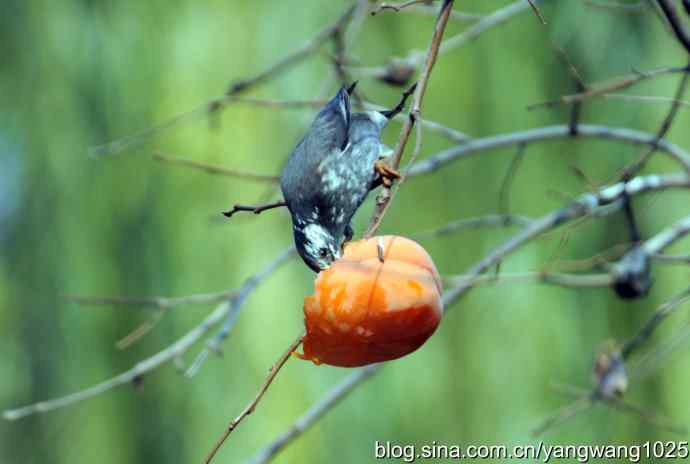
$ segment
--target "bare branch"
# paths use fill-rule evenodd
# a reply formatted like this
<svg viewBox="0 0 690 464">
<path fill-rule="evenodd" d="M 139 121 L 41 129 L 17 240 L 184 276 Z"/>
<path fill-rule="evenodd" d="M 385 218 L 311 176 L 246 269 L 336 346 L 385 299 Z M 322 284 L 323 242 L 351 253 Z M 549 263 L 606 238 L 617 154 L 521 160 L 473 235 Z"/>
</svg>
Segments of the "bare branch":
<svg viewBox="0 0 690 464">
<path fill-rule="evenodd" d="M 485 274 L 473 277 L 469 277 L 462 275 L 447 278 L 446 280 L 452 286 L 458 286 L 470 283 L 474 286 L 484 284 L 488 285 L 510 283 L 519 283 L 527 281 L 533 281 L 538 283 L 549 284 L 569 288 L 601 288 L 610 287 L 613 282 L 611 274 L 575 274 L 540 271 L 534 271 L 532 272 L 508 273 L 503 273 L 495 275 L 489 275 Z"/>
<path fill-rule="evenodd" d="M 677 102 L 679 106 L 690 107 L 690 100 L 678 100 L 672 97 L 656 96 L 630 95 L 626 94 L 612 93 L 606 93 L 601 96 L 608 99 L 614 99 L 638 102 L 647 103 L 670 103 Z"/>
<path fill-rule="evenodd" d="M 603 352 L 598 357 L 594 368 L 595 386 L 591 391 L 574 390 L 574 394 L 579 398 L 572 405 L 564 407 L 535 430 L 535 434 L 542 433 L 552 426 L 562 423 L 566 419 L 594 404 L 599 402 L 619 410 L 635 414 L 641 419 L 655 426 L 677 433 L 686 433 L 686 429 L 673 424 L 667 419 L 655 413 L 623 401 L 622 396 L 627 388 L 628 378 L 625 362 L 633 352 L 640 348 L 651 336 L 661 322 L 667 318 L 676 308 L 690 299 L 690 287 L 659 307 L 652 316 L 643 326 L 640 332 L 623 344 L 622 348 Z"/>
<path fill-rule="evenodd" d="M 227 338 L 234 327 L 238 317 L 240 308 L 256 286 L 274 272 L 277 267 L 283 263 L 277 259 L 273 264 L 245 281 L 243 285 L 236 291 L 231 301 L 232 307 L 225 320 L 216 334 L 208 340 L 204 349 L 202 349 L 185 373 L 186 378 L 192 378 L 199 370 L 210 353 L 221 353 L 221 344 Z M 295 251 L 294 245 L 284 252 L 286 258 L 294 255 Z"/>
<path fill-rule="evenodd" d="M 585 91 L 576 94 L 566 95 L 554 100 L 532 104 L 527 107 L 528 111 L 541 107 L 552 107 L 561 104 L 570 104 L 578 102 L 594 97 L 624 89 L 646 80 L 660 76 L 677 73 L 681 73 L 686 71 L 685 67 L 665 67 L 642 72 L 636 72 L 629 75 L 598 83 L 590 84 Z"/>
<path fill-rule="evenodd" d="M 151 157 L 155 160 L 165 163 L 174 164 L 194 168 L 210 174 L 215 174 L 257 182 L 277 183 L 280 180 L 278 176 L 267 175 L 241 171 L 230 169 L 224 167 L 184 158 L 166 156 L 160 153 L 156 153 Z"/>
<path fill-rule="evenodd" d="M 527 0 L 530 6 L 533 10 L 535 14 L 540 21 L 543 25 L 546 25 L 547 23 L 543 16 L 541 12 L 535 3 L 534 0 Z"/>
<path fill-rule="evenodd" d="M 342 400 L 358 385 L 362 383 L 379 371 L 382 366 L 378 364 L 364 367 L 351 374 L 345 379 L 330 390 L 288 429 L 260 451 L 247 462 L 251 464 L 264 464 L 270 461 L 287 445 L 293 440 L 297 438 Z"/>
<path fill-rule="evenodd" d="M 690 64 L 689 62 L 687 70 L 683 75 L 678 86 L 675 97 L 667 114 L 656 134 L 655 141 L 656 142 L 665 137 L 673 122 L 680 106 L 680 102 L 686 90 L 690 77 Z M 624 180 L 637 174 L 646 164 L 649 160 L 657 151 L 657 143 L 654 143 L 649 150 L 636 161 L 627 168 L 623 170 L 621 176 Z"/>
<path fill-rule="evenodd" d="M 440 54 L 448 52 L 476 38 L 484 32 L 504 23 L 520 12 L 526 11 L 531 6 L 523 0 L 518 0 L 505 7 L 499 9 L 488 15 L 483 16 L 473 25 L 461 33 L 443 41 L 439 49 Z M 370 67 L 350 66 L 350 70 L 358 76 L 373 76 L 388 82 L 385 77 L 396 74 L 395 69 L 409 70 L 410 78 L 412 71 L 424 62 L 426 55 L 425 51 L 414 49 L 409 51 L 405 57 L 392 60 L 384 66 Z M 405 86 L 406 81 L 397 83 Z M 438 16 L 439 9 L 434 13 Z M 451 9 L 451 17 L 453 12 Z"/>
<path fill-rule="evenodd" d="M 470 269 L 466 274 L 468 280 L 464 283 L 447 291 L 443 296 L 451 304 L 473 287 L 472 277 L 476 277 L 524 245 L 547 231 L 555 228 L 575 219 L 586 216 L 600 206 L 613 203 L 625 194 L 632 196 L 646 192 L 675 188 L 690 188 L 690 177 L 683 175 L 668 175 L 660 176 L 652 175 L 633 178 L 628 182 L 620 182 L 604 188 L 594 194 L 589 193 L 583 195 L 568 205 L 533 221 L 509 240 L 496 248 Z"/>
<path fill-rule="evenodd" d="M 510 214 L 510 194 L 513 182 L 514 179 L 521 163 L 525 153 L 525 144 L 518 144 L 517 150 L 514 156 L 501 184 L 501 187 L 499 193 L 499 210 L 501 214 L 506 215 Z"/>
<path fill-rule="evenodd" d="M 687 428 L 673 423 L 666 417 L 660 415 L 653 411 L 645 409 L 622 400 L 621 398 L 612 398 L 606 400 L 606 404 L 622 412 L 630 413 L 636 416 L 645 422 L 655 427 L 677 434 L 683 435 L 687 433 Z"/>
<path fill-rule="evenodd" d="M 584 395 L 571 404 L 562 408 L 553 415 L 531 431 L 531 436 L 539 436 L 551 428 L 561 424 L 578 414 L 592 407 L 594 403 L 588 395 Z"/>
<path fill-rule="evenodd" d="M 683 22 L 683 20 L 679 17 L 675 5 L 669 0 L 657 0 L 658 3 L 666 18 L 670 24 L 673 31 L 677 39 L 690 55 L 690 33 Z"/>
<path fill-rule="evenodd" d="M 621 355 L 623 359 L 629 358 L 635 350 L 636 350 L 648 340 L 662 321 L 666 319 L 676 308 L 690 299 L 690 287 L 674 297 L 670 300 L 659 307 L 648 321 L 643 326 L 639 333 L 623 344 L 621 351 Z"/>
<path fill-rule="evenodd" d="M 419 80 L 415 90 L 412 106 L 409 113 L 409 117 L 404 123 L 400 133 L 398 142 L 392 156 L 392 170 L 398 170 L 400 165 L 403 153 L 415 121 L 417 117 L 421 116 L 421 105 L 439 50 L 442 39 L 454 1 L 452 0 L 444 0 L 443 4 L 439 12 L 430 43 L 426 56 L 425 63 Z M 369 237 L 375 233 L 384 215 L 387 208 L 390 203 L 391 195 L 390 189 L 384 189 L 377 200 L 376 210 L 372 218 L 370 226 L 364 236 Z"/>
<path fill-rule="evenodd" d="M 357 6 L 352 5 L 338 18 L 331 24 L 325 27 L 298 49 L 253 77 L 240 80 L 230 85 L 225 95 L 213 99 L 187 112 L 182 113 L 162 123 L 133 134 L 102 144 L 91 147 L 89 151 L 91 157 L 97 157 L 117 154 L 126 150 L 142 144 L 151 136 L 164 130 L 169 129 L 189 120 L 219 111 L 233 101 L 247 101 L 239 98 L 238 94 L 252 87 L 276 77 L 283 72 L 312 54 L 322 46 L 324 42 L 331 38 L 346 25 L 352 16 Z"/>
<path fill-rule="evenodd" d="M 474 229 L 484 227 L 506 227 L 515 225 L 520 226 L 525 226 L 532 222 L 530 218 L 523 216 L 504 214 L 494 214 L 456 220 L 433 229 L 422 231 L 412 234 L 412 237 L 419 240 L 450 234 L 462 229 Z"/>
<path fill-rule="evenodd" d="M 130 383 L 170 361 L 177 359 L 194 345 L 199 339 L 216 325 L 225 319 L 232 310 L 238 311 L 239 307 L 234 307 L 227 297 L 226 300 L 219 305 L 199 324 L 193 328 L 171 345 L 154 355 L 139 362 L 130 369 L 110 379 L 85 389 L 56 399 L 40 402 L 19 408 L 3 411 L 3 417 L 8 420 L 16 420 L 32 414 L 42 413 L 69 406 L 99 395 L 119 386 Z M 280 255 L 263 270 L 247 281 L 234 297 L 244 299 L 250 293 L 277 268 L 288 260 L 293 254 L 295 248 L 291 248 Z"/>
<path fill-rule="evenodd" d="M 454 142 L 464 142 L 471 138 L 470 136 L 455 129 L 443 125 L 437 122 L 420 117 L 417 121 L 417 123 L 422 125 L 422 127 L 440 135 Z M 385 110 L 386 108 L 382 106 L 367 102 L 364 102 L 364 108 L 370 110 Z M 393 120 L 404 123 L 410 117 L 406 114 L 398 114 L 392 118 Z"/>
<path fill-rule="evenodd" d="M 255 410 L 258 404 L 282 367 L 287 361 L 302 342 L 305 335 L 301 333 L 291 344 L 288 348 L 274 364 L 271 368 L 265 381 L 260 388 L 256 396 L 234 420 L 230 423 L 225 431 L 218 440 L 204 461 L 205 464 L 209 464 L 225 441 L 229 436 L 242 421 Z"/>
<path fill-rule="evenodd" d="M 430 2 L 430 0 L 410 0 L 404 3 L 396 4 L 383 3 L 369 13 L 374 16 L 381 12 L 388 10 L 399 12 L 404 9 L 411 6 L 419 4 L 424 4 L 428 5 Z"/>
<path fill-rule="evenodd" d="M 653 237 L 647 240 L 642 247 L 647 255 L 652 256 L 657 255 L 673 243 L 690 233 L 690 215 L 676 222 L 670 226 L 664 229 Z"/>
<path fill-rule="evenodd" d="M 410 169 L 409 176 L 430 174 L 448 163 L 464 157 L 491 149 L 518 144 L 562 138 L 571 137 L 569 125 L 556 125 L 503 134 L 470 140 L 461 144 L 438 153 L 424 160 L 418 162 Z M 660 139 L 657 143 L 655 135 L 630 129 L 596 125 L 579 124 L 577 138 L 596 138 L 616 140 L 632 144 L 643 145 L 656 145 L 658 149 L 666 153 L 682 165 L 684 170 L 690 173 L 690 154 L 678 146 L 665 139 Z"/>
<path fill-rule="evenodd" d="M 133 306 L 147 306 L 165 310 L 182 305 L 192 305 L 216 303 L 223 301 L 231 297 L 236 293 L 234 289 L 229 291 L 225 291 L 201 294 L 197 294 L 179 297 L 132 297 L 110 296 L 85 296 L 69 295 L 65 296 L 65 300 L 83 305 L 100 305 Z"/>
<path fill-rule="evenodd" d="M 648 11 L 648 6 L 646 1 L 639 1 L 635 3 L 625 3 L 617 1 L 591 0 L 585 0 L 585 3 L 590 6 L 599 9 L 628 14 L 641 14 Z"/>
<path fill-rule="evenodd" d="M 163 319 L 164 311 L 159 309 L 158 311 L 155 311 L 151 317 L 128 334 L 116 342 L 115 346 L 120 350 L 125 350 L 143 338 Z"/>
<path fill-rule="evenodd" d="M 222 214 L 227 217 L 230 218 L 238 212 L 251 212 L 258 215 L 265 211 L 272 209 L 288 206 L 284 200 L 280 200 L 275 202 L 261 205 L 253 205 L 255 206 L 235 204 L 231 210 L 223 212 Z"/>
<path fill-rule="evenodd" d="M 661 254 L 656 254 L 651 257 L 664 263 L 688 264 L 690 264 L 690 255 L 679 255 L 677 256 Z"/>
<path fill-rule="evenodd" d="M 431 4 L 431 0 L 418 0 L 413 4 L 387 4 L 387 9 L 393 10 L 399 12 L 404 9 L 403 11 L 431 16 L 438 16 L 439 7 Z M 481 19 L 484 15 L 480 14 L 470 13 L 452 10 L 450 14 L 450 19 L 458 21 L 475 21 Z M 371 13 L 372 15 L 377 14 L 383 10 L 382 8 L 384 4 L 382 4 L 377 11 Z"/>
<path fill-rule="evenodd" d="M 265 70 L 250 78 L 244 79 L 231 84 L 227 92 L 228 95 L 235 95 L 246 90 L 251 87 L 275 77 L 285 70 L 300 62 L 322 46 L 325 41 L 332 38 L 350 19 L 355 9 L 354 5 L 348 8 L 336 21 L 328 25 L 320 31 L 299 48 L 286 56 Z"/>
<path fill-rule="evenodd" d="M 486 31 L 504 23 L 516 15 L 530 8 L 530 4 L 524 0 L 518 0 L 481 18 L 478 22 L 461 33 L 445 40 L 441 46 L 439 53 L 444 54 L 476 38 Z M 540 0 L 534 0 L 534 4 L 539 4 Z"/>
</svg>

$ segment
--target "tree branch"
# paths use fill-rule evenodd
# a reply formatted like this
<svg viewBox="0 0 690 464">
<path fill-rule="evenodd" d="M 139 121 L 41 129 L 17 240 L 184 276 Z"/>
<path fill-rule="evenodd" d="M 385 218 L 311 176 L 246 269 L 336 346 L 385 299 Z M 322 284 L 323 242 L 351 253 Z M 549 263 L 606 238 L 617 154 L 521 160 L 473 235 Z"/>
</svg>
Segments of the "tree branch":
<svg viewBox="0 0 690 464">
<path fill-rule="evenodd" d="M 245 205 L 235 204 L 231 210 L 221 213 L 228 218 L 230 218 L 238 212 L 251 212 L 258 215 L 265 211 L 272 209 L 288 206 L 284 200 L 280 200 L 275 202 L 266 204 L 258 205 Z"/>
<path fill-rule="evenodd" d="M 422 231 L 412 234 L 413 238 L 420 240 L 450 234 L 462 229 L 474 229 L 482 227 L 506 227 L 515 225 L 520 226 L 525 226 L 532 222 L 530 218 L 523 216 L 507 214 L 492 214 L 483 216 L 459 219 L 432 229 Z"/>
<path fill-rule="evenodd" d="M 586 90 L 574 94 L 561 96 L 558 99 L 532 104 L 526 107 L 529 111 L 540 107 L 552 107 L 561 104 L 571 104 L 583 101 L 587 99 L 630 87 L 640 82 L 660 76 L 677 73 L 681 73 L 686 71 L 686 67 L 665 67 L 655 69 L 648 71 L 639 71 L 629 75 L 601 82 L 588 85 Z"/>
<path fill-rule="evenodd" d="M 460 285 L 451 289 L 443 294 L 450 304 L 452 303 L 474 286 L 472 278 L 476 277 L 524 245 L 547 231 L 554 229 L 568 222 L 589 214 L 597 208 L 617 201 L 625 194 L 631 196 L 651 191 L 656 191 L 675 188 L 690 188 L 690 177 L 683 175 L 671 175 L 660 176 L 654 175 L 637 177 L 627 182 L 620 182 L 603 188 L 594 194 L 588 193 L 581 196 L 567 206 L 534 220 L 509 240 L 496 248 L 475 265 L 465 274 L 467 281 Z"/>
<path fill-rule="evenodd" d="M 268 80 L 275 77 L 282 72 L 298 63 L 322 46 L 325 41 L 332 38 L 350 19 L 355 10 L 355 5 L 351 5 L 340 17 L 320 31 L 299 48 L 255 76 L 232 83 L 228 88 L 227 95 L 235 95 L 246 90 L 250 87 Z"/>
<path fill-rule="evenodd" d="M 255 410 L 258 404 L 282 367 L 287 361 L 302 342 L 305 335 L 301 333 L 291 344 L 271 368 L 265 381 L 260 388 L 256 396 L 234 420 L 230 423 L 225 431 L 218 440 L 204 461 L 205 464 L 209 464 L 212 460 L 222 445 L 229 436 L 242 421 Z"/>
<path fill-rule="evenodd" d="M 215 174 L 257 182 L 270 183 L 276 183 L 280 180 L 278 176 L 259 174 L 231 169 L 186 158 L 172 157 L 164 155 L 160 153 L 156 153 L 152 155 L 153 159 L 160 162 L 179 165 L 193 168 L 211 174 Z"/>
<path fill-rule="evenodd" d="M 676 8 L 670 0 L 656 0 L 668 21 L 678 41 L 690 55 L 690 33 L 679 16 Z"/>
<path fill-rule="evenodd" d="M 375 364 L 360 368 L 330 390 L 316 403 L 296 421 L 282 434 L 252 457 L 248 462 L 252 464 L 264 464 L 270 461 L 286 446 L 292 441 L 300 436 L 312 425 L 320 419 L 331 409 L 346 397 L 355 387 L 371 377 L 380 370 L 381 365 Z"/>
<path fill-rule="evenodd" d="M 392 156 L 391 168 L 398 171 L 408 139 L 417 118 L 421 116 L 421 105 L 439 50 L 442 39 L 454 1 L 450 0 L 444 0 L 435 24 L 434 30 L 426 56 L 425 63 L 416 87 L 411 108 L 409 112 L 409 117 L 403 124 L 396 147 Z M 391 197 L 390 189 L 384 189 L 378 199 L 375 211 L 365 237 L 370 237 L 375 233 L 388 207 Z"/>
<path fill-rule="evenodd" d="M 290 248 L 280 255 L 263 270 L 247 280 L 243 286 L 229 298 L 216 307 L 204 320 L 167 348 L 146 359 L 139 362 L 130 369 L 110 379 L 85 389 L 56 399 L 40 402 L 19 408 L 3 411 L 3 417 L 8 420 L 14 420 L 38 413 L 42 413 L 69 406 L 99 395 L 119 386 L 132 382 L 166 363 L 178 358 L 193 346 L 199 339 L 216 325 L 225 319 L 231 311 L 239 311 L 240 305 L 233 304 L 233 300 L 244 301 L 249 294 L 281 265 L 287 261 L 294 253 L 294 248 Z"/>
<path fill-rule="evenodd" d="M 555 125 L 481 138 L 474 139 L 440 152 L 424 160 L 415 163 L 411 168 L 408 175 L 414 176 L 432 173 L 446 164 L 464 157 L 487 150 L 524 143 L 571 137 L 569 125 Z M 579 124 L 577 138 L 594 138 L 609 139 L 639 145 L 656 145 L 661 150 L 680 163 L 685 171 L 690 173 L 690 154 L 678 146 L 665 139 L 656 140 L 656 135 L 645 132 L 624 128 L 584 124 Z"/>
</svg>

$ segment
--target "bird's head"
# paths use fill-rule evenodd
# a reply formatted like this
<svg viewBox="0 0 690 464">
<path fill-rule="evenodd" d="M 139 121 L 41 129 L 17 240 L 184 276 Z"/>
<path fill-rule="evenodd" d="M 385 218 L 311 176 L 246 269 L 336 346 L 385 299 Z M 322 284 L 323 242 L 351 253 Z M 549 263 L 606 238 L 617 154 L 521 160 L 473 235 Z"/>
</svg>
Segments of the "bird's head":
<svg viewBox="0 0 690 464">
<path fill-rule="evenodd" d="M 312 223 L 302 227 L 296 227 L 294 230 L 296 247 L 298 252 L 306 264 L 317 273 L 328 268 L 331 264 L 342 256 L 342 243 L 345 238 L 337 236 L 322 225 Z"/>
</svg>

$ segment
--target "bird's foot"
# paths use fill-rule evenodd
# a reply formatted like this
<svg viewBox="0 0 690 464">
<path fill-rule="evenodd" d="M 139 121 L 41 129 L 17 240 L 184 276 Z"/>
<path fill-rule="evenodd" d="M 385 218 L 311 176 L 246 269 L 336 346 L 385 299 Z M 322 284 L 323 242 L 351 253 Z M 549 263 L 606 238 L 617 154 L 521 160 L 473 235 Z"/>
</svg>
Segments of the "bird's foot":
<svg viewBox="0 0 690 464">
<path fill-rule="evenodd" d="M 384 161 L 380 159 L 374 163 L 374 168 L 377 173 L 381 176 L 381 181 L 384 187 L 389 188 L 391 187 L 394 181 L 401 178 L 401 174 L 396 170 L 388 166 Z"/>
</svg>

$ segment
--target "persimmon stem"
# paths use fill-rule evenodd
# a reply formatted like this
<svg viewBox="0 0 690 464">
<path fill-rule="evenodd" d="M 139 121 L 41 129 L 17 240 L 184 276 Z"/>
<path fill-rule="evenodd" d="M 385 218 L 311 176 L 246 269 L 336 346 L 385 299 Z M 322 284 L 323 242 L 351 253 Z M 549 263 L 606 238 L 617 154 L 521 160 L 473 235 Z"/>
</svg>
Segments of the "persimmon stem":
<svg viewBox="0 0 690 464">
<path fill-rule="evenodd" d="M 271 368 L 267 377 L 255 397 L 245 408 L 228 426 L 221 436 L 217 441 L 208 455 L 204 460 L 204 464 L 209 464 L 213 459 L 222 445 L 244 418 L 253 413 L 260 401 L 282 367 L 301 344 L 305 336 L 303 331 L 290 345 L 286 351 L 281 355 Z"/>
</svg>

